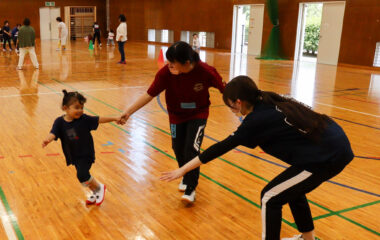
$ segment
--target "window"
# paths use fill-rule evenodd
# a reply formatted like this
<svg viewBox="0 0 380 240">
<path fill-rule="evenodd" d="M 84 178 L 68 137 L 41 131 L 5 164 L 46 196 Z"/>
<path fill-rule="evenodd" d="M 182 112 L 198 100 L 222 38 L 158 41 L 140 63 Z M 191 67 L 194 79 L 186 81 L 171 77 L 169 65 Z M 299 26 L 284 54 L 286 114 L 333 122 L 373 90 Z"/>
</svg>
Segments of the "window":
<svg viewBox="0 0 380 240">
<path fill-rule="evenodd" d="M 181 31 L 181 41 L 182 41 L 186 42 L 190 44 L 190 31 Z"/>
<path fill-rule="evenodd" d="M 150 41 L 154 42 L 155 40 L 155 30 L 153 29 L 148 29 L 148 41 Z"/>
<path fill-rule="evenodd" d="M 164 29 L 163 31 L 162 29 L 161 38 L 161 42 L 164 43 L 168 43 L 169 41 L 169 30 Z"/>
<path fill-rule="evenodd" d="M 200 44 L 201 47 L 206 47 L 206 32 L 199 32 L 199 36 Z"/>
</svg>

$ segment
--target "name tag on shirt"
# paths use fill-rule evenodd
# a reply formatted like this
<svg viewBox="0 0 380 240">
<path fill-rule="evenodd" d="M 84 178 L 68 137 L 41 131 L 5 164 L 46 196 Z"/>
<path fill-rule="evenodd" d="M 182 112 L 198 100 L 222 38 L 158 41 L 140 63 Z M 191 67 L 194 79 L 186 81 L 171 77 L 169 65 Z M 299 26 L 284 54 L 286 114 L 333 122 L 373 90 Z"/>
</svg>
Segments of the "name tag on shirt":
<svg viewBox="0 0 380 240">
<path fill-rule="evenodd" d="M 196 103 L 194 102 L 190 102 L 192 103 L 181 103 L 181 108 L 184 109 L 195 109 L 196 107 Z"/>
</svg>

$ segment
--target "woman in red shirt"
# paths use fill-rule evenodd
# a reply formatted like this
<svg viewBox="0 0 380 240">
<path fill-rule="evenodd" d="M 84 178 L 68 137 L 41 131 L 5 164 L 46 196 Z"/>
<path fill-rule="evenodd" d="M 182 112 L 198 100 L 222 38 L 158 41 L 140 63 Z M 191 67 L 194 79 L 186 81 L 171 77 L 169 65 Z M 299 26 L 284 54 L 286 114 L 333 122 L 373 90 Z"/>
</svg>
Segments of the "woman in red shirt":
<svg viewBox="0 0 380 240">
<path fill-rule="evenodd" d="M 158 71 L 153 82 L 145 94 L 141 95 L 136 101 L 125 110 L 121 117 L 121 122 L 125 123 L 132 114 L 151 101 L 152 99 L 165 90 L 166 103 L 169 116 L 170 125 L 172 140 L 172 147 L 175 153 L 179 166 L 180 167 L 199 154 L 200 148 L 204 135 L 204 131 L 209 113 L 209 108 L 210 104 L 208 88 L 213 87 L 218 88 L 222 94 L 225 84 L 215 68 L 201 61 L 197 52 L 195 52 L 189 44 L 179 41 L 170 46 L 166 53 L 168 64 Z M 192 204 L 195 199 L 195 190 L 198 184 L 199 172 L 199 167 L 184 175 L 179 187 L 179 191 L 185 192 L 181 199 L 186 204 Z"/>
</svg>

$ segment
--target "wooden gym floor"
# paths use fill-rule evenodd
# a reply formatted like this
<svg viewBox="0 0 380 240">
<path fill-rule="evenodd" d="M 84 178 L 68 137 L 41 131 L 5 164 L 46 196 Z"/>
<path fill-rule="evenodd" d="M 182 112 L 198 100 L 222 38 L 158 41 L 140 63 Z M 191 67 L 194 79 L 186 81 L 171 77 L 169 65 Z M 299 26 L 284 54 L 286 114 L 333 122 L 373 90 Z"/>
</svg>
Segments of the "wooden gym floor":
<svg viewBox="0 0 380 240">
<path fill-rule="evenodd" d="M 48 133 L 55 118 L 63 114 L 60 108 L 62 89 L 82 91 L 87 98 L 85 113 L 96 115 L 117 115 L 149 87 L 158 69 L 157 60 L 160 49 L 167 50 L 166 46 L 127 42 L 126 47 L 127 65 L 117 65 L 120 56 L 116 48 L 104 46 L 91 52 L 82 40 L 71 44 L 66 52 L 56 52 L 57 42 L 43 41 L 37 43 L 37 53 L 41 70 L 34 70 L 27 55 L 23 72 L 15 70 L 18 59 L 15 53 L 0 52 L 0 125 L 2 130 L 0 136 L 0 212 L 3 224 L 0 228 L 0 239 L 227 239 L 261 239 L 260 192 L 266 183 L 286 168 L 284 163 L 266 154 L 260 149 L 251 150 L 241 147 L 202 167 L 196 203 L 193 207 L 187 208 L 180 203 L 181 193 L 177 192 L 178 181 L 167 183 L 159 181 L 160 172 L 178 168 L 171 147 L 168 118 L 165 109 L 164 94 L 155 99 L 131 118 L 125 126 L 119 126 L 113 123 L 100 125 L 97 131 L 93 132 L 96 154 L 96 162 L 92 168 L 92 175 L 107 185 L 106 199 L 101 207 L 85 207 L 82 187 L 77 181 L 74 167 L 66 167 L 59 141 L 52 143 L 43 150 L 40 143 Z M 380 139 L 380 72 L 356 68 L 321 65 L 309 62 L 295 63 L 291 61 L 260 61 L 251 56 L 244 56 L 215 51 L 201 51 L 201 58 L 215 67 L 226 81 L 237 75 L 246 74 L 253 78 L 261 89 L 290 95 L 312 106 L 316 110 L 332 117 L 344 128 L 350 140 L 356 157 L 343 172 L 308 195 L 315 222 L 317 236 L 321 239 L 380 239 Z M 228 136 L 239 125 L 239 121 L 223 103 L 220 93 L 215 89 L 210 89 L 212 103 L 203 146 L 204 149 Z M 283 212 L 282 237 L 291 236 L 297 233 L 289 208 L 285 206 Z"/>
</svg>

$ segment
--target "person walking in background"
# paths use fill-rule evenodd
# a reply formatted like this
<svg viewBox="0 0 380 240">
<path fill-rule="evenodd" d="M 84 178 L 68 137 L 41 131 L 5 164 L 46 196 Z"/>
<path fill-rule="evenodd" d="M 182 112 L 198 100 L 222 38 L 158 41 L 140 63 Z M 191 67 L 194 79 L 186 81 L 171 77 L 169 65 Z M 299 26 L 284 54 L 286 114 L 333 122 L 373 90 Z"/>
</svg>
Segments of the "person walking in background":
<svg viewBox="0 0 380 240">
<path fill-rule="evenodd" d="M 65 23 L 62 21 L 61 17 L 57 17 L 56 19 L 58 23 L 59 38 L 60 44 L 60 48 L 56 49 L 58 50 L 63 49 L 61 50 L 66 50 L 66 43 L 68 34 L 68 30 Z"/>
<path fill-rule="evenodd" d="M 127 40 L 127 27 L 126 18 L 122 13 L 119 17 L 119 21 L 120 23 L 117 29 L 116 41 L 118 42 L 118 48 L 121 55 L 121 60 L 117 63 L 120 64 L 126 64 L 125 57 L 124 49 L 124 45 Z"/>
<path fill-rule="evenodd" d="M 96 22 L 94 22 L 93 29 L 93 42 L 94 46 L 97 39 L 99 47 L 101 47 L 102 43 L 101 45 L 100 34 L 100 27 L 98 23 Z"/>
</svg>

